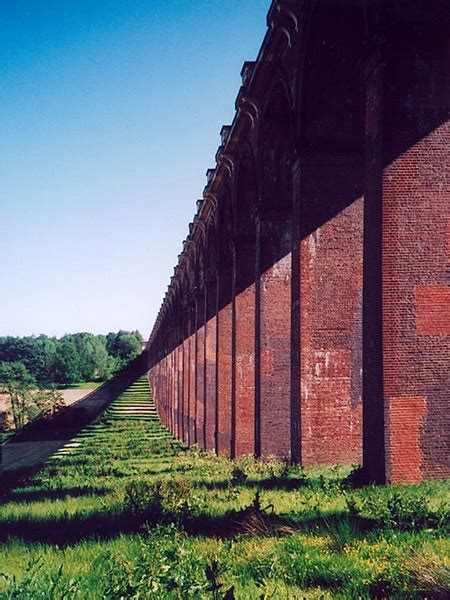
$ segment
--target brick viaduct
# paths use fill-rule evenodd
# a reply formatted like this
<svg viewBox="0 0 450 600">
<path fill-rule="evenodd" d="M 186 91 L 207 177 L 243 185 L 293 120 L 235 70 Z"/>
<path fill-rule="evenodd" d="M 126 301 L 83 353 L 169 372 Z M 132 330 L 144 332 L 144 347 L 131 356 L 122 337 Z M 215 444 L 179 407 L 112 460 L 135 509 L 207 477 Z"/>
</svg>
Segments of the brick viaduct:
<svg viewBox="0 0 450 600">
<path fill-rule="evenodd" d="M 370 481 L 408 481 L 449 476 L 448 429 L 450 330 L 449 122 L 449 53 L 448 2 L 439 0 L 282 0 L 273 2 L 268 15 L 268 29 L 256 62 L 245 62 L 232 125 L 222 127 L 215 168 L 207 171 L 207 182 L 147 346 L 150 380 L 160 417 L 176 436 L 188 443 L 234 457 L 249 453 L 265 457 L 270 455 L 305 464 L 362 463 Z"/>
</svg>

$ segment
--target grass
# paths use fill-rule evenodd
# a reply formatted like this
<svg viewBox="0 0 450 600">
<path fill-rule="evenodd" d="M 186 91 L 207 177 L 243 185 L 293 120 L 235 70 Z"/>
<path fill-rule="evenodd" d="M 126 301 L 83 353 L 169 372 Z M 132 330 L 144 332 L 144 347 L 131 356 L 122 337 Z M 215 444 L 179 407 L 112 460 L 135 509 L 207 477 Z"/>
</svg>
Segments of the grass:
<svg viewBox="0 0 450 600">
<path fill-rule="evenodd" d="M 95 389 L 99 387 L 105 383 L 104 381 L 88 381 L 86 382 L 81 382 L 64 385 L 58 386 L 58 389 L 62 390 L 69 389 L 86 389 L 90 390 Z"/>
<path fill-rule="evenodd" d="M 263 462 L 248 457 L 235 461 L 187 448 L 175 441 L 159 422 L 150 398 L 147 381 L 141 379 L 119 397 L 99 420 L 81 432 L 74 440 L 50 459 L 39 472 L 15 473 L 6 478 L 0 517 L 1 568 L 0 598 L 70 598 L 89 599 L 112 598 L 287 598 L 448 598 L 450 546 L 446 528 L 447 509 L 450 493 L 448 482 L 425 482 L 415 486 L 353 487 L 350 466 L 307 470 L 271 460 Z"/>
<path fill-rule="evenodd" d="M 6 432 L 0 432 L 0 445 L 4 443 L 11 437 L 14 435 L 14 431 L 8 431 Z"/>
</svg>

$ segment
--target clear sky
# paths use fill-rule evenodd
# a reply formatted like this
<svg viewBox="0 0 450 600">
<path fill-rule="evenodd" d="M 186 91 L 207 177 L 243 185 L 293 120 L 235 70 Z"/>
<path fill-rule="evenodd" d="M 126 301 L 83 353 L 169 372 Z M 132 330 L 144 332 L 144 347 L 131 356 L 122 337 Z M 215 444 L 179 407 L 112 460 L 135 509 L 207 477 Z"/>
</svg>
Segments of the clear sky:
<svg viewBox="0 0 450 600">
<path fill-rule="evenodd" d="M 139 329 L 146 339 L 151 329 L 203 187 L 207 168 L 213 166 L 221 126 L 232 121 L 243 61 L 255 59 L 265 33 L 265 18 L 271 0 L 1 0 L 0 5 L 0 335 L 61 334 L 78 331 L 101 333 L 120 329 Z"/>
</svg>

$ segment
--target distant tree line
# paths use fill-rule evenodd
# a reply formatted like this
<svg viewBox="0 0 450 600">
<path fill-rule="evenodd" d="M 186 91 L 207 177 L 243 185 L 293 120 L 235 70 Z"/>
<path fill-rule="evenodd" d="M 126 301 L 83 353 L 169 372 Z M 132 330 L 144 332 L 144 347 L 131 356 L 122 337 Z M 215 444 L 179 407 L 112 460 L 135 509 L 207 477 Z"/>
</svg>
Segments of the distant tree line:
<svg viewBox="0 0 450 600">
<path fill-rule="evenodd" d="M 9 362 L 3 361 L 0 365 L 0 393 L 6 396 L 7 404 L 6 411 L 2 410 L 0 421 L 0 432 L 10 429 L 11 423 L 9 422 L 11 418 L 15 430 L 19 429 L 38 416 L 45 413 L 51 415 L 63 405 L 63 394 L 55 388 L 49 389 L 38 387 L 36 381 L 23 364 L 16 361 Z"/>
<path fill-rule="evenodd" d="M 20 373 L 22 378 L 26 378 L 29 385 L 35 384 L 39 387 L 53 385 L 67 385 L 82 382 L 107 379 L 141 353 L 143 338 L 138 331 L 121 331 L 104 335 L 97 335 L 85 332 L 65 335 L 59 338 L 44 335 L 25 337 L 0 336 L 0 384 L 11 378 L 11 373 Z"/>
</svg>

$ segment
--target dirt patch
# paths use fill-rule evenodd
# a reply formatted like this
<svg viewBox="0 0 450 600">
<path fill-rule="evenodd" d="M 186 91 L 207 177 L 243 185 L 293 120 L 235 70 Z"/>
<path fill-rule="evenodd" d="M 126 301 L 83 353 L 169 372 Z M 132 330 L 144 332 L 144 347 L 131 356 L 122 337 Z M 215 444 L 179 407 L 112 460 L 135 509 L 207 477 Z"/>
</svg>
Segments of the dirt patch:
<svg viewBox="0 0 450 600">
<path fill-rule="evenodd" d="M 90 389 L 83 389 L 71 388 L 60 390 L 63 396 L 65 405 L 70 405 L 87 395 L 96 387 L 94 387 Z M 9 407 L 9 403 L 7 401 L 7 395 L 0 393 L 0 412 L 5 410 Z"/>
<path fill-rule="evenodd" d="M 68 388 L 70 389 L 60 390 L 64 398 L 64 402 L 66 405 L 70 405 L 89 394 L 96 387 L 89 389 L 76 389 Z"/>
</svg>

